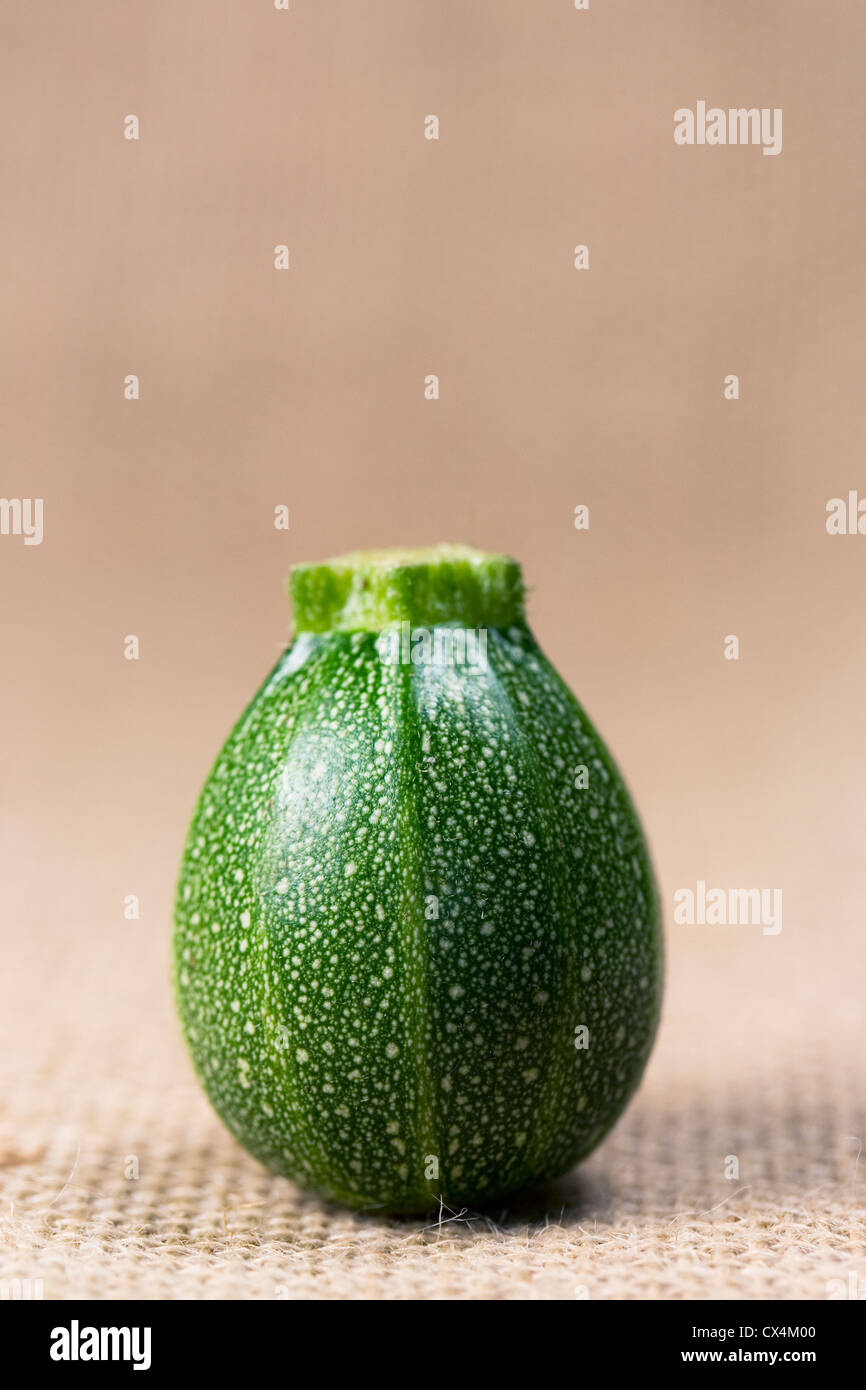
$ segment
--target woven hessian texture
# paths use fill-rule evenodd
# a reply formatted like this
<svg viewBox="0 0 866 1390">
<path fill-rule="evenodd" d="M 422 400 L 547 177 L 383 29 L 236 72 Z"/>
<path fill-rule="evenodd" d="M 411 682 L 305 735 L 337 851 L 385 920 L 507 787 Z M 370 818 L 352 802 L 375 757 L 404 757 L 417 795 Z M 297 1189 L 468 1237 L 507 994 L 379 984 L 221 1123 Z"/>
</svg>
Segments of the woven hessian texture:
<svg viewBox="0 0 866 1390">
<path fill-rule="evenodd" d="M 640 1092 L 614 1133 L 579 1171 L 547 1192 L 529 1194 L 481 1214 L 444 1211 L 423 1221 L 392 1220 L 330 1208 L 266 1173 L 225 1132 L 198 1090 L 177 1035 L 168 987 L 165 942 L 133 922 L 109 939 L 87 930 L 64 945 L 21 937 L 11 952 L 3 1002 L 5 1111 L 0 1160 L 4 1192 L 0 1272 L 6 1297 L 31 1290 L 47 1299 L 382 1299 L 821 1299 L 866 1286 L 866 1224 L 862 1204 L 863 1052 L 858 1009 L 818 1007 L 834 971 L 817 951 L 784 950 L 785 936 L 695 946 L 686 929 L 672 929 L 670 983 L 662 1036 Z M 837 938 L 831 956 L 836 963 L 857 944 Z"/>
</svg>

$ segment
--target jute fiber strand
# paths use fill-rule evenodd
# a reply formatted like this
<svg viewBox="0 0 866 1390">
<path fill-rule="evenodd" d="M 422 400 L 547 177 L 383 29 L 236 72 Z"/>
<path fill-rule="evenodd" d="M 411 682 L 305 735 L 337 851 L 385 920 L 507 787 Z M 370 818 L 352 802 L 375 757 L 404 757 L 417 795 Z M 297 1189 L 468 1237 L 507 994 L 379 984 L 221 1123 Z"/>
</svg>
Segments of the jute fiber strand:
<svg viewBox="0 0 866 1390">
<path fill-rule="evenodd" d="M 484 1214 L 442 1211 L 426 1220 L 393 1220 L 326 1207 L 261 1169 L 224 1131 L 200 1093 L 178 1039 L 161 942 L 119 941 L 100 956 L 96 929 L 64 943 L 52 935 L 50 952 L 36 935 L 12 942 L 3 993 L 2 1259 L 3 1295 L 29 1291 L 45 1298 L 202 1299 L 819 1299 L 866 1290 L 866 1219 L 863 1206 L 864 1056 L 856 1009 L 807 1011 L 824 984 L 821 952 L 777 955 L 751 976 L 755 996 L 743 1001 L 744 958 L 737 947 L 692 953 L 686 967 L 677 962 L 684 947 L 674 935 L 671 980 L 661 1037 L 643 1087 L 615 1132 L 580 1170 L 547 1192 L 526 1194 Z M 139 971 L 121 971 L 119 958 L 138 953 Z"/>
</svg>

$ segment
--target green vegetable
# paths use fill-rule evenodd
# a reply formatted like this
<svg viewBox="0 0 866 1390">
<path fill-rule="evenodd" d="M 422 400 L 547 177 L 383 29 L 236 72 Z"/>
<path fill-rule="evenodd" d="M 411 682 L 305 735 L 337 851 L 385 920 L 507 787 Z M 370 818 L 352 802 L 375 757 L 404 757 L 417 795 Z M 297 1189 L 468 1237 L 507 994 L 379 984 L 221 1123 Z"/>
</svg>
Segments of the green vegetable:
<svg viewBox="0 0 866 1390">
<path fill-rule="evenodd" d="M 202 792 L 188 838 L 177 895 L 174 974 L 183 1027 L 201 1083 L 229 1129 L 269 1168 L 350 1206 L 410 1212 L 484 1201 L 563 1172 L 593 1149 L 619 1116 L 641 1076 L 656 1030 L 661 988 L 661 943 L 656 889 L 643 835 L 622 778 L 585 714 L 538 647 L 524 619 L 522 574 L 515 561 L 458 545 L 423 551 L 362 552 L 322 564 L 297 566 L 291 576 L 296 636 L 228 739 Z"/>
</svg>

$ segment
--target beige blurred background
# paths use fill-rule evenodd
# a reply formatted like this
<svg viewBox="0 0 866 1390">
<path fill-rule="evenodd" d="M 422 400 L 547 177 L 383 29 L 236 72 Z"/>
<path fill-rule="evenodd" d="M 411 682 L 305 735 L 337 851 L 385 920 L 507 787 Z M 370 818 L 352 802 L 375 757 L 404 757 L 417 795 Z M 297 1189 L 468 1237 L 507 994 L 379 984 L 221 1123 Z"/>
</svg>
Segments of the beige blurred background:
<svg viewBox="0 0 866 1390">
<path fill-rule="evenodd" d="M 9 4 L 2 19 L 3 231 L 3 495 L 44 498 L 44 543 L 3 535 L 3 872 L 7 981 L 4 1122 L 14 1271 L 46 1270 L 46 1296 L 115 1295 L 129 1271 L 105 1232 L 143 1229 L 149 1260 L 188 1217 L 182 1197 L 122 1181 L 115 1156 L 148 1151 L 163 1180 L 184 1173 L 189 1119 L 201 1152 L 238 1165 L 219 1200 L 239 1206 L 263 1180 L 276 1210 L 290 1198 L 233 1148 L 198 1095 L 176 1032 L 167 980 L 172 889 L 188 815 L 219 744 L 286 642 L 288 566 L 356 547 L 458 540 L 512 553 L 524 563 L 536 635 L 595 720 L 627 775 L 653 844 L 668 922 L 669 982 L 664 1029 L 637 1107 L 593 1163 L 610 1190 L 608 1268 L 594 1296 L 705 1296 L 730 1277 L 730 1296 L 823 1297 L 827 1277 L 861 1271 L 863 1104 L 864 589 L 866 538 L 827 536 L 825 503 L 866 484 L 864 467 L 865 15 L 856 0 L 639 3 L 497 0 L 247 3 L 214 0 Z M 667 1294 L 615 1265 L 618 1231 L 659 1239 L 679 1211 L 726 1202 L 741 1184 L 770 1233 L 803 1207 L 819 1268 L 770 1248 L 701 1282 L 713 1217 L 697 1219 L 696 1250 Z M 672 925 L 672 893 L 697 882 L 784 890 L 784 931 Z M 678 1185 L 642 1199 L 617 1173 L 616 1146 L 655 1122 L 675 1131 L 703 1102 L 716 1106 L 707 1141 L 692 1127 Z M 672 113 L 696 103 L 783 108 L 784 151 L 676 146 Z M 274 1296 L 249 1273 L 263 1236 L 254 1215 L 220 1268 L 227 1296 Z M 477 1273 L 471 1230 L 455 1249 L 455 1296 L 513 1296 Z M 185 1253 L 166 1284 L 130 1283 L 148 1296 L 203 1295 Z M 178 1117 L 169 1155 L 153 1125 L 172 1104 Z M 547 1269 L 543 1255 L 512 1284 L 528 1297 Z M 722 1158 L 745 1153 L 742 1184 L 721 1181 Z M 96 1240 L 105 1263 L 86 1274 L 79 1243 Z M 327 1256 L 324 1296 L 356 1296 L 334 1276 Z M 125 895 L 140 896 L 141 920 L 124 920 Z M 589 246 L 589 271 L 572 268 L 575 244 Z M 590 531 L 574 530 L 575 505 L 590 507 Z M 274 270 L 274 246 L 289 245 L 290 270 Z M 726 635 L 740 637 L 740 661 L 723 659 Z M 273 528 L 276 505 L 290 507 L 290 531 Z M 139 636 L 140 660 L 124 660 L 125 635 Z M 740 400 L 723 398 L 727 374 L 740 376 Z M 140 377 L 140 400 L 124 400 L 124 378 Z M 439 116 L 439 141 L 423 138 L 426 115 Z M 424 399 L 428 373 L 440 376 L 440 399 Z M 140 118 L 140 140 L 123 138 L 128 114 Z M 71 1185 L 50 1207 L 80 1146 Z"/>
</svg>

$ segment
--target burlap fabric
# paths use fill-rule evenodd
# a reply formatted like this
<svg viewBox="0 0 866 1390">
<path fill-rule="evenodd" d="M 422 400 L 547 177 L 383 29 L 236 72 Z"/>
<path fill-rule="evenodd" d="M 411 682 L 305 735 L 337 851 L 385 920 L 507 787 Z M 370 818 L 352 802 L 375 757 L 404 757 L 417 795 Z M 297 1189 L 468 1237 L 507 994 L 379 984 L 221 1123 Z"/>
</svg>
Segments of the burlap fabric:
<svg viewBox="0 0 866 1390">
<path fill-rule="evenodd" d="M 135 924 L 100 933 L 86 930 L 66 940 L 21 933 L 10 944 L 2 1010 L 5 1112 L 0 1163 L 3 1182 L 1 1279 L 5 1296 L 173 1299 L 424 1299 L 821 1298 L 866 1293 L 866 1221 L 862 1202 L 863 1066 L 858 1004 L 833 994 L 841 961 L 858 959 L 858 939 L 836 936 L 832 952 L 797 951 L 793 938 L 705 940 L 671 929 L 669 987 L 662 1033 L 642 1090 L 611 1137 L 582 1169 L 546 1193 L 532 1193 L 485 1213 L 443 1211 L 424 1221 L 391 1220 L 329 1208 L 261 1170 L 222 1128 L 199 1092 L 178 1037 L 167 981 L 166 939 Z"/>
</svg>

